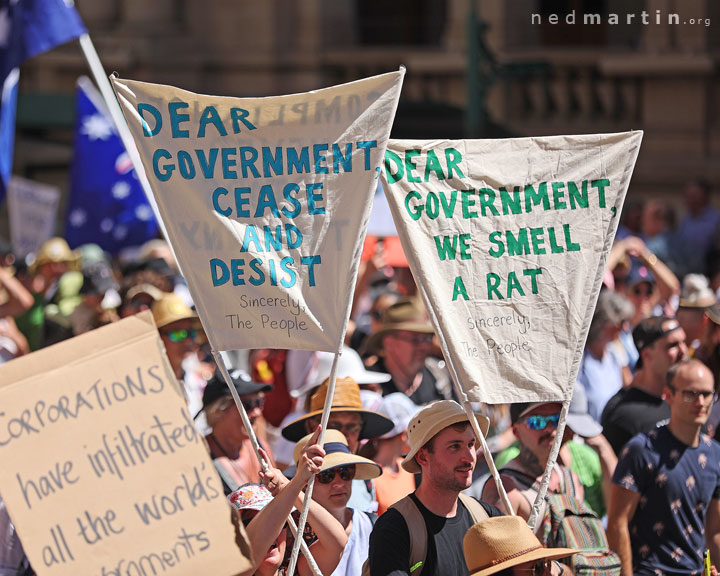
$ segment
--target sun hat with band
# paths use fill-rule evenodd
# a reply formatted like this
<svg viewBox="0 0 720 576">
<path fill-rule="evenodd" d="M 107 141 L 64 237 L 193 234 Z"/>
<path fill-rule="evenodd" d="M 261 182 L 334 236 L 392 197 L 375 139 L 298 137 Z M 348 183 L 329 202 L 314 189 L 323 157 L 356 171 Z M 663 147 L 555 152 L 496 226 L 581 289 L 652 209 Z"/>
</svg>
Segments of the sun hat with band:
<svg viewBox="0 0 720 576">
<path fill-rule="evenodd" d="M 410 446 L 410 450 L 401 464 L 406 471 L 412 473 L 418 473 L 422 470 L 415 459 L 417 452 L 437 434 L 444 429 L 457 423 L 469 421 L 467 413 L 458 403 L 452 400 L 441 400 L 429 404 L 414 416 L 408 425 L 408 442 Z M 477 420 L 483 435 L 486 435 L 489 428 L 489 419 L 484 415 L 476 413 Z"/>
<path fill-rule="evenodd" d="M 350 453 L 346 437 L 339 430 L 327 429 L 325 433 L 323 447 L 326 453 L 321 466 L 321 472 L 344 466 L 355 465 L 354 479 L 361 480 L 367 480 L 375 478 L 382 474 L 382 468 L 372 460 Z M 313 434 L 308 434 L 297 443 L 294 450 L 293 457 L 296 467 L 303 451 Z"/>
<path fill-rule="evenodd" d="M 380 329 L 370 335 L 367 340 L 362 351 L 369 354 L 374 354 L 383 347 L 382 344 L 383 337 L 389 333 L 402 330 L 423 334 L 434 334 L 434 330 L 430 323 L 426 320 L 423 312 L 418 306 L 413 299 L 408 298 L 404 298 L 389 306 L 384 312 L 382 318 L 382 324 Z"/>
<path fill-rule="evenodd" d="M 564 558 L 577 552 L 571 548 L 545 548 L 533 533 L 521 516 L 498 516 L 486 519 L 472 526 L 466 534 L 463 540 L 464 555 L 470 576 L 487 576 L 524 563 Z"/>
<path fill-rule="evenodd" d="M 336 380 L 335 391 L 332 402 L 331 412 L 355 412 L 361 416 L 363 424 L 359 439 L 375 438 L 384 434 L 393 428 L 393 422 L 382 414 L 363 408 L 359 387 L 353 378 L 347 377 Z M 291 422 L 282 429 L 282 436 L 288 440 L 297 442 L 307 434 L 306 421 L 311 418 L 321 415 L 328 391 L 329 379 L 326 379 L 318 389 L 311 397 L 310 409 L 309 413 Z"/>
</svg>

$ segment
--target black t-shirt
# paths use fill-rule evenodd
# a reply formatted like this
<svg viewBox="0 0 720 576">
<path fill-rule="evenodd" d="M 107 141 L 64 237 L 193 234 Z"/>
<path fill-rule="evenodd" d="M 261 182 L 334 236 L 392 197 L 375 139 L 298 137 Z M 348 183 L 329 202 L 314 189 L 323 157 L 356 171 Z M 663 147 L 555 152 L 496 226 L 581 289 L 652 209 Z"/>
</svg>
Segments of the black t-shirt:
<svg viewBox="0 0 720 576">
<path fill-rule="evenodd" d="M 602 414 L 601 423 L 603 427 L 603 433 L 618 456 L 627 442 L 638 433 L 647 433 L 670 418 L 670 408 L 664 400 L 633 387 L 622 389 L 609 400 Z"/>
<path fill-rule="evenodd" d="M 410 496 L 418 507 L 425 521 L 428 533 L 428 543 L 426 556 L 422 572 L 422 576 L 468 576 L 468 571 L 464 557 L 462 544 L 464 536 L 473 524 L 472 516 L 459 500 L 456 516 L 449 518 L 438 516 L 429 511 L 417 498 L 414 493 Z M 371 534 L 369 546 L 369 564 L 371 576 L 407 576 L 410 571 L 410 540 L 408 528 L 402 515 L 398 511 L 391 508 L 379 517 Z M 499 509 L 484 502 L 480 502 L 490 517 L 504 515 Z"/>
</svg>

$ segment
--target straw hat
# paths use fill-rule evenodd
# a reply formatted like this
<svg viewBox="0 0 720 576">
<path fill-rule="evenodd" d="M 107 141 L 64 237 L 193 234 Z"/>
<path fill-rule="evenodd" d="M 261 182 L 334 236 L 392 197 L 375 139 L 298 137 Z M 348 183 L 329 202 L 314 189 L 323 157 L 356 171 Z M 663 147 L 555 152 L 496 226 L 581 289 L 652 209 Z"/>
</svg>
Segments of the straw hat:
<svg viewBox="0 0 720 576">
<path fill-rule="evenodd" d="M 415 459 L 417 452 L 431 439 L 445 428 L 457 423 L 468 421 L 468 417 L 465 411 L 457 402 L 450 400 L 441 400 L 429 404 L 412 418 L 408 426 L 408 442 L 410 446 L 410 450 L 401 464 L 406 471 L 412 473 L 420 473 L 421 469 Z M 483 435 L 486 435 L 489 428 L 489 419 L 482 414 L 476 413 L 477 420 Z"/>
<path fill-rule="evenodd" d="M 333 398 L 331 412 L 354 412 L 360 414 L 364 423 L 360 435 L 360 439 L 373 438 L 380 436 L 391 430 L 394 424 L 391 420 L 379 413 L 364 409 L 362 404 L 359 386 L 354 379 L 348 377 L 336 380 L 335 391 Z M 322 414 L 330 379 L 326 379 L 318 389 L 311 397 L 310 412 L 290 423 L 282 429 L 282 436 L 289 440 L 297 442 L 308 433 L 305 424 L 308 419 Z"/>
<path fill-rule="evenodd" d="M 161 298 L 154 303 L 151 309 L 156 326 L 161 328 L 174 322 L 186 319 L 193 319 L 197 318 L 197 314 L 189 307 L 183 301 L 179 296 L 174 293 L 165 293 Z"/>
<path fill-rule="evenodd" d="M 375 353 L 382 348 L 382 340 L 385 335 L 391 332 L 401 330 L 425 334 L 434 334 L 434 329 L 426 320 L 423 312 L 411 298 L 403 298 L 387 308 L 384 312 L 382 318 L 382 325 L 379 330 L 371 334 L 368 338 L 366 342 L 364 351 L 370 354 Z"/>
<path fill-rule="evenodd" d="M 30 267 L 32 274 L 40 266 L 47 263 L 56 262 L 66 262 L 71 270 L 79 270 L 80 266 L 80 255 L 76 252 L 71 250 L 68 244 L 63 238 L 57 237 L 53 237 L 42 244 L 36 255 L 34 260 Z"/>
<path fill-rule="evenodd" d="M 360 480 L 366 480 L 378 477 L 382 474 L 382 468 L 377 464 L 371 460 L 351 453 L 348 446 L 346 437 L 339 430 L 327 429 L 325 434 L 323 447 L 326 453 L 321 468 L 321 472 L 342 466 L 351 465 L 355 465 L 356 471 L 354 478 Z M 308 434 L 297 443 L 294 450 L 293 457 L 296 466 L 302 454 L 302 452 L 313 434 Z"/>
<path fill-rule="evenodd" d="M 487 576 L 524 563 L 547 559 L 551 560 L 570 556 L 577 551 L 567 548 L 545 548 L 533 533 L 524 519 L 518 516 L 499 516 L 486 519 L 472 526 L 466 534 L 463 541 L 464 554 L 470 576 Z"/>
</svg>

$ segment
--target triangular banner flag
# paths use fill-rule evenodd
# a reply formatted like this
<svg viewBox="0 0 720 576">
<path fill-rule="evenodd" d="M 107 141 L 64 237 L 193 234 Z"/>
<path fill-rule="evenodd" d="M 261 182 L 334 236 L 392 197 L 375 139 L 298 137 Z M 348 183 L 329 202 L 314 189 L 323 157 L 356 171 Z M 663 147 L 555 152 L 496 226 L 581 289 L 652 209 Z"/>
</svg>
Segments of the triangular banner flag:
<svg viewBox="0 0 720 576">
<path fill-rule="evenodd" d="M 602 279 L 606 257 L 612 243 L 642 137 L 642 131 L 617 134 L 467 141 L 416 141 L 390 140 L 386 151 L 383 184 L 404 249 L 444 348 L 463 389 L 471 400 L 494 403 L 564 400 L 570 397 Z"/>
<path fill-rule="evenodd" d="M 404 77 L 403 70 L 309 93 L 263 98 L 227 98 L 195 94 L 175 88 L 113 78 L 112 83 L 135 140 L 172 245 L 214 349 L 221 350 L 261 347 L 340 351 L 361 252 L 379 172 Z"/>
</svg>

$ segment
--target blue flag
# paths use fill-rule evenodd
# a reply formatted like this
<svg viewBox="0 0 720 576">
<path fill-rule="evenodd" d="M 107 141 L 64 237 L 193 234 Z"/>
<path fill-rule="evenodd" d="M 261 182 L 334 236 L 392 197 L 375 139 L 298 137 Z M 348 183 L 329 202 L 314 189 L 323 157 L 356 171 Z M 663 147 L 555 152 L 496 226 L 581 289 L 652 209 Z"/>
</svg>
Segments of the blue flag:
<svg viewBox="0 0 720 576">
<path fill-rule="evenodd" d="M 75 152 L 71 169 L 71 185 L 65 232 L 65 237 L 72 248 L 87 243 L 95 243 L 114 255 L 123 247 L 136 246 L 156 237 L 158 229 L 155 219 L 129 157 L 100 95 L 87 77 L 78 79 L 76 106 Z"/>
<path fill-rule="evenodd" d="M 0 88 L 1 92 L 0 111 L 0 203 L 4 199 L 7 183 L 11 175 L 15 126 L 15 117 L 19 68 L 24 61 L 32 57 L 78 37 L 87 32 L 71 0 L 0 0 Z"/>
</svg>

